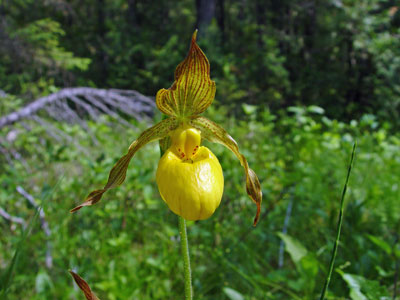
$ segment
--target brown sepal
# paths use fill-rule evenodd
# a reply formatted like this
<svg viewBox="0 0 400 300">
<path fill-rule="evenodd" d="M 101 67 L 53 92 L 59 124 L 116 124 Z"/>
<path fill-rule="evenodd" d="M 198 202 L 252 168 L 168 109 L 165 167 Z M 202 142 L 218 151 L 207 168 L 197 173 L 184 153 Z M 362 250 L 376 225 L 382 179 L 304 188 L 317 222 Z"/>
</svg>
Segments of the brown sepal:
<svg viewBox="0 0 400 300">
<path fill-rule="evenodd" d="M 260 217 L 262 198 L 262 192 L 260 183 L 256 174 L 250 167 L 249 169 L 248 163 L 244 155 L 239 152 L 238 146 L 236 142 L 222 127 L 211 121 L 203 117 L 195 117 L 191 119 L 190 124 L 201 131 L 203 137 L 208 140 L 212 142 L 219 143 L 225 146 L 233 152 L 239 160 L 245 171 L 246 177 L 246 189 L 247 193 L 252 200 L 257 206 L 257 210 L 256 215 L 253 224 L 255 227 Z"/>
<path fill-rule="evenodd" d="M 86 281 L 77 274 L 70 270 L 69 271 L 69 272 L 80 289 L 81 289 L 85 296 L 87 300 L 100 300 L 92 291 Z"/>
</svg>

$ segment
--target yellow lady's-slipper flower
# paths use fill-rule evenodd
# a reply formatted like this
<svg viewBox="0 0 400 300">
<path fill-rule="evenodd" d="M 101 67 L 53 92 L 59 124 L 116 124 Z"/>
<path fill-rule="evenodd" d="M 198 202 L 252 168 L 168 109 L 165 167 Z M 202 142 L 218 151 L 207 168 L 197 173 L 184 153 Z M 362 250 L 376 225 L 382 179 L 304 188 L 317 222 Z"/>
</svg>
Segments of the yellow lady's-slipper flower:
<svg viewBox="0 0 400 300">
<path fill-rule="evenodd" d="M 200 146 L 201 138 L 200 131 L 185 124 L 181 124 L 183 125 L 171 133 L 171 146 L 164 154 L 160 160 L 157 171 L 156 180 L 161 196 L 173 212 L 181 216 L 187 220 L 202 220 L 211 216 L 220 204 L 223 192 L 224 180 L 222 170 L 218 160 L 212 152 L 206 147 Z"/>
<path fill-rule="evenodd" d="M 210 79 L 210 65 L 205 55 L 196 43 L 197 30 L 194 32 L 187 57 L 177 67 L 175 73 L 175 81 L 169 89 L 161 89 L 156 96 L 156 102 L 158 109 L 169 117 L 154 126 L 144 131 L 130 146 L 127 154 L 120 158 L 111 171 L 107 182 L 103 189 L 95 190 L 88 195 L 85 202 L 70 211 L 74 212 L 85 206 L 89 206 L 98 202 L 107 190 L 119 186 L 124 182 L 128 166 L 135 153 L 142 147 L 152 141 L 160 140 L 160 145 L 166 150 L 159 162 L 156 177 L 158 187 L 162 198 L 173 212 L 188 220 L 201 220 L 210 217 L 219 205 L 222 197 L 224 181 L 221 167 L 217 158 L 209 149 L 201 145 L 201 138 L 226 146 L 235 154 L 244 168 L 246 176 L 246 189 L 248 194 L 257 206 L 257 212 L 254 221 L 254 226 L 258 221 L 262 198 L 260 183 L 254 171 L 249 168 L 246 158 L 240 153 L 236 142 L 223 128 L 211 121 L 199 115 L 207 109 L 214 99 L 216 88 L 215 82 Z"/>
</svg>

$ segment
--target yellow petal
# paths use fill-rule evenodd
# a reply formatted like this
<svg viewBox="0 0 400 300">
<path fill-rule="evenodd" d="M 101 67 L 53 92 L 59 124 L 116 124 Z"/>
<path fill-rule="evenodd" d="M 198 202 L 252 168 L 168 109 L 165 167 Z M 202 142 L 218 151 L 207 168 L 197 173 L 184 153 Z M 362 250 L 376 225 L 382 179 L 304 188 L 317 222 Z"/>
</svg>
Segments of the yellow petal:
<svg viewBox="0 0 400 300">
<path fill-rule="evenodd" d="M 156 96 L 156 104 L 160 111 L 169 116 L 185 117 L 197 115 L 203 112 L 212 102 L 215 96 L 216 87 L 215 82 L 210 79 L 210 65 L 207 58 L 196 42 L 197 29 L 192 37 L 191 45 L 187 57 L 177 67 L 175 73 L 175 80 L 172 86 L 168 89 L 163 89 L 159 90 Z"/>
<path fill-rule="evenodd" d="M 245 170 L 246 176 L 246 189 L 249 196 L 257 206 L 257 212 L 254 221 L 253 225 L 255 226 L 257 223 L 259 218 L 261 207 L 262 197 L 262 193 L 260 183 L 256 174 L 253 170 L 249 168 L 247 161 L 243 154 L 240 153 L 236 142 L 223 128 L 211 121 L 203 117 L 197 117 L 191 120 L 189 124 L 194 127 L 201 131 L 202 137 L 212 142 L 219 143 L 225 146 L 231 150 L 237 157 Z"/>
<path fill-rule="evenodd" d="M 218 160 L 212 152 L 207 147 L 200 147 L 194 156 L 189 160 L 183 160 L 177 155 L 172 147 L 165 152 L 159 162 L 156 177 L 158 187 L 162 198 L 173 212 L 187 220 L 203 220 L 209 218 L 220 204 L 223 192 L 224 181 L 221 167 Z"/>
<path fill-rule="evenodd" d="M 200 131 L 194 128 L 188 128 L 187 124 L 183 124 L 171 133 L 172 148 L 175 152 L 175 154 L 179 156 L 182 160 L 188 160 L 192 158 L 198 150 L 201 142 L 201 138 Z"/>
<path fill-rule="evenodd" d="M 144 131 L 139 137 L 139 138 L 132 143 L 129 148 L 128 153 L 119 159 L 110 172 L 108 180 L 106 184 L 103 189 L 96 190 L 90 193 L 82 204 L 72 209 L 70 212 L 74 212 L 80 209 L 85 206 L 90 206 L 98 202 L 106 191 L 112 188 L 114 188 L 120 185 L 124 182 L 126 175 L 127 169 L 131 159 L 137 151 L 149 142 L 161 139 L 165 137 L 172 131 L 178 127 L 179 123 L 175 118 L 169 118 L 162 121 L 150 128 Z"/>
</svg>

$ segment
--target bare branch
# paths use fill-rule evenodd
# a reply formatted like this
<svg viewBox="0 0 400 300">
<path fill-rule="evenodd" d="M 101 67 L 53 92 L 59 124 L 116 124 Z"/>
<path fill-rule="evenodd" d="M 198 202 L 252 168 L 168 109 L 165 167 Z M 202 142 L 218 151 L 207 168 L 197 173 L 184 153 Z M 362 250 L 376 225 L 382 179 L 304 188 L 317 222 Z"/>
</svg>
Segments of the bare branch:
<svg viewBox="0 0 400 300">
<path fill-rule="evenodd" d="M 7 213 L 4 209 L 0 207 L 0 216 L 1 216 L 7 220 L 11 222 L 17 223 L 23 226 L 24 228 L 26 225 L 25 220 L 19 217 L 13 216 Z"/>
<path fill-rule="evenodd" d="M 95 108 L 88 104 L 86 102 L 75 96 L 72 95 L 68 98 L 72 101 L 79 107 L 80 106 L 88 113 L 93 120 L 94 120 L 98 119 L 96 118 L 99 114 L 99 111 Z"/>
<path fill-rule="evenodd" d="M 136 91 L 130 90 L 110 90 L 85 87 L 78 87 L 76 88 L 66 88 L 47 96 L 38 99 L 17 111 L 0 118 L 0 128 L 13 124 L 24 118 L 28 118 L 35 114 L 42 109 L 46 109 L 48 105 L 55 104 L 69 100 L 75 103 L 78 109 L 82 108 L 95 119 L 100 112 L 98 108 L 106 113 L 110 113 L 112 108 L 120 110 L 122 112 L 139 119 L 141 118 L 141 113 L 152 114 L 155 106 L 154 101 L 150 98 L 143 95 Z M 58 106 L 55 106 L 51 109 L 53 117 L 57 115 L 55 111 Z M 94 99 L 98 99 L 95 104 L 90 101 Z M 108 104 L 111 109 L 106 109 Z M 103 105 L 102 108 L 98 104 Z"/>
<path fill-rule="evenodd" d="M 115 111 L 111 111 L 107 106 L 99 101 L 96 97 L 88 95 L 87 98 L 92 104 L 96 106 L 100 109 L 107 114 L 111 116 L 119 122 L 127 126 L 132 128 L 133 127 L 130 123 L 123 119 L 119 117 L 119 116 Z"/>
</svg>

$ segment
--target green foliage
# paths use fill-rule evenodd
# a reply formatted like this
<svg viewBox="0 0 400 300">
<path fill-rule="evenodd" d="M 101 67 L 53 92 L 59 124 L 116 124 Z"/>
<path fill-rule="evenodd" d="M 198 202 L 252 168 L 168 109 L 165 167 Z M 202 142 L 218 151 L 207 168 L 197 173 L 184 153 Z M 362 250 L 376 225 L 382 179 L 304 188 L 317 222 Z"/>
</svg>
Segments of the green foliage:
<svg viewBox="0 0 400 300">
<path fill-rule="evenodd" d="M 20 38 L 32 48 L 33 58 L 33 62 L 44 67 L 52 67 L 60 69 L 70 70 L 76 68 L 82 70 L 86 70 L 90 62 L 90 59 L 75 58 L 71 52 L 66 52 L 59 44 L 59 40 L 65 33 L 60 24 L 50 19 L 46 18 L 46 19 L 37 20 L 12 33 L 11 38 Z"/>
<path fill-rule="evenodd" d="M 3 29 L 4 41 L 0 47 L 0 56 L 2 62 L 0 66 L 0 80 L 3 84 L 1 88 L 14 94 L 29 94 L 37 97 L 43 93 L 49 93 L 49 91 L 54 91 L 54 86 L 60 85 L 62 78 L 71 77 L 72 71 L 83 71 L 87 69 L 91 61 L 91 59 L 76 57 L 72 51 L 67 51 L 61 45 L 60 41 L 65 34 L 65 32 L 60 23 L 47 17 L 20 22 L 21 13 L 24 13 L 24 9 L 29 9 L 33 3 L 26 3 L 26 7 L 16 5 L 15 10 L 11 9 L 3 21 L 1 31 Z"/>
<path fill-rule="evenodd" d="M 400 38 L 400 11 L 394 0 L 376 1 L 339 1 L 305 2 L 300 0 L 275 2 L 222 0 L 213 2 L 215 6 L 214 17 L 208 26 L 200 28 L 199 41 L 211 62 L 212 77 L 217 83 L 217 100 L 239 115 L 243 103 L 270 107 L 273 111 L 295 105 L 317 105 L 324 108 L 328 117 L 348 121 L 370 113 L 397 126 L 400 94 Z M 144 94 L 153 95 L 162 87 L 167 88 L 173 80 L 172 71 L 185 55 L 190 37 L 199 18 L 195 1 L 179 1 L 179 8 L 174 2 L 156 1 L 49 1 L 17 0 L 1 7 L 0 12 L 4 20 L 0 25 L 0 37 L 3 41 L 0 46 L 0 73 L 1 89 L 16 95 L 38 95 L 54 87 L 77 85 L 135 89 Z"/>
<path fill-rule="evenodd" d="M 251 226 L 254 208 L 245 191 L 241 167 L 232 154 L 222 146 L 206 143 L 218 157 L 223 168 L 225 180 L 223 203 L 211 219 L 199 222 L 188 222 L 188 233 L 191 250 L 194 292 L 196 299 L 308 299 L 317 297 L 323 285 L 334 241 L 340 195 L 354 138 L 358 139 L 358 151 L 345 204 L 345 215 L 336 263 L 337 271 L 333 275 L 329 290 L 329 297 L 344 298 L 362 293 L 368 300 L 383 297 L 393 288 L 394 272 L 399 249 L 396 237 L 399 227 L 398 186 L 400 170 L 398 155 L 400 140 L 397 135 L 391 135 L 373 118 L 366 116 L 359 121 L 348 124 L 327 118 L 319 107 L 292 107 L 289 112 L 282 112 L 277 116 L 264 109 L 253 110 L 242 120 L 227 117 L 223 109 L 210 109 L 208 116 L 224 125 L 241 146 L 241 150 L 260 178 L 264 196 L 262 217 L 256 229 Z M 13 215 L 29 219 L 35 212 L 15 190 L 19 184 L 33 195 L 40 195 L 43 187 L 54 186 L 63 173 L 58 190 L 46 201 L 46 217 L 52 231 L 51 241 L 54 266 L 51 270 L 45 267 L 46 239 L 39 222 L 35 223 L 15 266 L 14 277 L 9 289 L 9 299 L 65 299 L 82 296 L 73 289 L 68 269 L 76 270 L 84 277 L 101 299 L 177 299 L 183 296 L 183 267 L 180 255 L 177 220 L 160 198 L 155 182 L 155 172 L 159 155 L 158 143 L 150 144 L 132 160 L 124 186 L 110 191 L 100 203 L 71 215 L 68 211 L 83 199 L 89 191 L 102 185 L 107 179 L 108 171 L 128 146 L 148 124 L 136 123 L 137 129 L 123 130 L 111 122 L 112 126 L 89 123 L 101 147 L 95 147 L 88 134 L 76 125 L 58 123 L 54 125 L 74 136 L 80 145 L 54 143 L 41 126 L 34 126 L 29 133 L 21 130 L 18 138 L 8 146 L 24 154 L 25 160 L 6 164 L 2 157 L 3 171 L 0 176 L 0 205 Z M 0 261 L 11 262 L 22 228 L 0 219 Z M 285 235 L 281 233 L 289 201 L 294 203 Z M 279 246 L 282 238 L 287 254 L 282 267 L 278 268 Z M 360 286 L 359 290 L 349 283 L 350 278 Z M 2 266 L 2 275 L 7 270 Z"/>
<path fill-rule="evenodd" d="M 334 241 L 340 194 L 352 145 L 357 138 L 358 150 L 346 200 L 341 240 L 328 297 L 335 299 L 384 299 L 392 295 L 399 256 L 400 208 L 398 204 L 400 175 L 400 138 L 398 134 L 400 94 L 400 10 L 396 1 L 246 1 L 218 0 L 215 15 L 207 29 L 199 33 L 199 42 L 211 62 L 211 76 L 217 83 L 217 104 L 207 112 L 209 118 L 223 125 L 238 142 L 250 165 L 259 176 L 264 196 L 262 219 L 256 228 L 250 227 L 255 208 L 244 191 L 242 168 L 230 152 L 221 146 L 206 143 L 218 157 L 224 170 L 225 184 L 223 203 L 211 220 L 188 224 L 195 298 L 201 300 L 315 299 L 323 285 Z M 68 211 L 83 200 L 90 190 L 101 187 L 107 180 L 108 171 L 129 145 L 148 124 L 133 122 L 137 129 L 123 129 L 106 116 L 103 123 L 89 123 L 90 134 L 77 125 L 51 121 L 51 125 L 74 137 L 73 143 L 58 142 L 50 137 L 48 129 L 28 121 L 14 126 L 12 131 L 0 129 L 0 150 L 12 149 L 8 156 L 0 152 L 0 207 L 26 221 L 33 218 L 35 210 L 15 189 L 21 185 L 42 205 L 42 195 L 53 187 L 64 174 L 57 190 L 45 203 L 46 218 L 52 231 L 48 239 L 38 222 L 33 222 L 30 236 L 19 224 L 0 219 L 0 275 L 2 287 L 6 285 L 9 299 L 69 299 L 82 297 L 73 287 L 67 269 L 73 269 L 83 276 L 102 299 L 180 299 L 183 294 L 177 220 L 159 197 L 154 176 L 159 156 L 158 144 L 153 143 L 132 160 L 124 186 L 112 191 L 98 204 L 71 216 Z M 196 1 L 112 1 L 108 0 L 58 1 L 15 0 L 0 2 L 0 116 L 10 113 L 35 98 L 66 86 L 90 86 L 134 89 L 152 96 L 161 88 L 166 88 L 173 82 L 173 70 L 184 56 L 197 19 Z M 46 268 L 46 241 L 51 243 L 54 267 Z M 280 242 L 285 246 L 283 265 L 279 264 Z M 283 231 L 286 215 L 288 219 L 287 231 Z"/>
<path fill-rule="evenodd" d="M 286 250 L 290 255 L 293 261 L 297 264 L 306 256 L 308 251 L 304 247 L 300 242 L 288 235 L 280 232 L 279 231 L 278 236 L 285 242 Z"/>
<path fill-rule="evenodd" d="M 338 269 L 338 272 L 346 282 L 349 288 L 350 292 L 349 296 L 353 300 L 381 299 L 388 299 L 390 296 L 386 289 L 380 285 L 378 281 L 372 280 L 368 280 L 361 276 L 345 273 Z"/>
<path fill-rule="evenodd" d="M 289 281 L 288 285 L 298 292 L 302 290 L 307 292 L 308 297 L 312 296 L 315 286 L 316 278 L 319 269 L 318 262 L 314 255 L 307 250 L 299 241 L 286 234 L 279 232 L 278 235 L 284 242 L 286 251 L 289 253 L 292 260 L 295 264 L 296 268 L 300 275 L 297 280 Z"/>
</svg>

